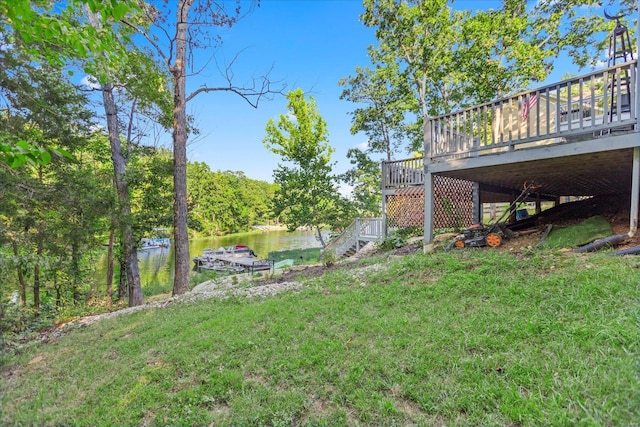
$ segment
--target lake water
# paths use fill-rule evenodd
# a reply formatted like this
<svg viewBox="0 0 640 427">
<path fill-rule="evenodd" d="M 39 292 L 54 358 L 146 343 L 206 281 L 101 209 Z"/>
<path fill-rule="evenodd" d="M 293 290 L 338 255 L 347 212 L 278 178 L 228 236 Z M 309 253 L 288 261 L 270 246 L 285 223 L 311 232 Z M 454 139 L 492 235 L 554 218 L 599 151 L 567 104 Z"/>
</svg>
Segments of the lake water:
<svg viewBox="0 0 640 427">
<path fill-rule="evenodd" d="M 195 239 L 189 241 L 190 258 L 201 255 L 205 247 L 214 249 L 234 245 L 245 245 L 253 249 L 259 258 L 266 258 L 270 252 L 285 250 L 321 247 L 312 231 L 299 231 L 289 232 L 281 230 L 277 231 L 242 233 L 220 237 Z M 173 246 L 167 248 L 152 249 L 138 252 L 139 264 L 142 286 L 171 284 L 173 280 L 174 262 Z M 102 263 L 106 266 L 106 256 Z"/>
</svg>

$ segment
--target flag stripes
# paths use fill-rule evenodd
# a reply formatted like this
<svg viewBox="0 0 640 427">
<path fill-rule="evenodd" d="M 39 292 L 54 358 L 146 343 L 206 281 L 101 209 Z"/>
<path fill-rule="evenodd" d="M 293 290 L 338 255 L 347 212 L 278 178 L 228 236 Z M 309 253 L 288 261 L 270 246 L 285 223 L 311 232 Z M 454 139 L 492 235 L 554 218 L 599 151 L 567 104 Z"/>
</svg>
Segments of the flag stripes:
<svg viewBox="0 0 640 427">
<path fill-rule="evenodd" d="M 523 100 L 522 113 L 522 119 L 525 120 L 528 118 L 529 109 L 530 110 L 534 107 L 537 102 L 537 95 L 533 95 L 529 97 L 525 97 Z"/>
</svg>

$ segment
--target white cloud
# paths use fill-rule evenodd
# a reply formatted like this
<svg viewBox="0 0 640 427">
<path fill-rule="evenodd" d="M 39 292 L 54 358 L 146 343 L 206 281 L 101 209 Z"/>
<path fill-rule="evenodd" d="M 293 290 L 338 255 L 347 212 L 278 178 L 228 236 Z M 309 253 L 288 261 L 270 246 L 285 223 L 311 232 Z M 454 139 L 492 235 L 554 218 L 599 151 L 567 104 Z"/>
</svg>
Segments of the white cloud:
<svg viewBox="0 0 640 427">
<path fill-rule="evenodd" d="M 345 197 L 350 199 L 351 198 L 354 187 L 345 183 L 341 183 L 339 186 L 338 190 L 341 195 Z"/>
<path fill-rule="evenodd" d="M 608 67 L 608 61 L 604 60 L 598 60 L 595 64 L 594 68 L 604 68 Z"/>
<path fill-rule="evenodd" d="M 100 86 L 97 80 L 94 76 L 88 75 L 84 77 L 83 78 L 80 83 L 85 86 L 92 89 L 100 89 Z"/>
<path fill-rule="evenodd" d="M 367 150 L 369 147 L 369 141 L 367 140 L 357 145 L 356 148 L 357 148 L 363 151 Z"/>
</svg>

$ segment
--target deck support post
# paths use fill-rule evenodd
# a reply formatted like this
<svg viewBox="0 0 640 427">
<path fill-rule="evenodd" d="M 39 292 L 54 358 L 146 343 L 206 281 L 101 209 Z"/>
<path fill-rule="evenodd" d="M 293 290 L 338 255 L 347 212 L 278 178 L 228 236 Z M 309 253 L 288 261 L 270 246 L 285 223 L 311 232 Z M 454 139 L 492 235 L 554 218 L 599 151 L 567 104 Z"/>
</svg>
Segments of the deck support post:
<svg viewBox="0 0 640 427">
<path fill-rule="evenodd" d="M 386 191 L 387 187 L 385 171 L 385 163 L 383 160 L 381 163 L 381 172 L 382 176 L 381 183 L 381 191 L 382 195 L 381 202 L 382 224 L 382 238 L 386 240 L 388 227 L 387 226 L 387 193 Z"/>
<path fill-rule="evenodd" d="M 424 208 L 424 235 L 423 248 L 425 253 L 430 253 L 434 251 L 433 240 L 433 199 L 434 201 L 433 192 L 433 177 L 425 162 L 425 165 Z"/>
<path fill-rule="evenodd" d="M 473 215 L 472 221 L 475 225 L 483 222 L 483 209 L 480 190 L 480 184 L 477 182 L 473 182 L 472 187 L 472 193 Z"/>
<path fill-rule="evenodd" d="M 638 218 L 640 198 L 640 147 L 635 147 L 633 151 L 632 181 L 630 215 L 630 225 L 629 236 L 633 237 L 637 231 L 638 225 Z"/>
<path fill-rule="evenodd" d="M 424 231 L 423 246 L 424 253 L 432 253 L 435 248 L 433 242 L 433 220 L 434 214 L 433 210 L 434 194 L 433 178 L 431 168 L 433 139 L 432 122 L 426 113 L 426 109 L 423 109 L 423 131 L 424 153 L 423 163 L 424 167 L 424 216 L 423 227 Z"/>
<path fill-rule="evenodd" d="M 634 147 L 633 152 L 632 177 L 631 197 L 630 216 L 630 225 L 629 236 L 632 237 L 636 234 L 638 226 L 638 218 L 640 199 L 640 147 Z M 636 59 L 640 52 L 640 0 L 637 0 L 637 8 L 638 18 L 636 32 Z M 636 86 L 635 100 L 636 104 L 636 119 L 640 119 L 640 94 L 638 94 L 638 87 Z M 636 120 L 635 129 L 636 134 L 640 139 L 640 124 Z"/>
</svg>

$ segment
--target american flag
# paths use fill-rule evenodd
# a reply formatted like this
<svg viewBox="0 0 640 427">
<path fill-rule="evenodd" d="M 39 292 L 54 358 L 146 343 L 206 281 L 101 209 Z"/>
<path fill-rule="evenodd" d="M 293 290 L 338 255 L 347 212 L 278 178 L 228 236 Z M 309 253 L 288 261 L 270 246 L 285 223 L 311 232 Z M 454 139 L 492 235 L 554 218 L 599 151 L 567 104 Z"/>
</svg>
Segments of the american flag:
<svg viewBox="0 0 640 427">
<path fill-rule="evenodd" d="M 523 101 L 522 114 L 522 119 L 525 120 L 528 118 L 528 114 L 529 110 L 533 108 L 536 105 L 537 101 L 537 95 L 533 95 L 529 97 L 525 97 Z"/>
</svg>

